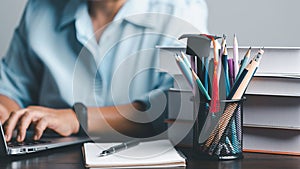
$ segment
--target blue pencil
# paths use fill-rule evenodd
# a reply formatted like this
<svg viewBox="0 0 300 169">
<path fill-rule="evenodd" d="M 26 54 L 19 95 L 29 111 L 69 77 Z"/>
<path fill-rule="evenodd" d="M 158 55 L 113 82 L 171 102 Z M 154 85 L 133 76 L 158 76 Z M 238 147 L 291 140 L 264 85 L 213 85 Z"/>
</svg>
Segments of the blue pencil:
<svg viewBox="0 0 300 169">
<path fill-rule="evenodd" d="M 246 67 L 248 63 L 250 56 L 251 50 L 251 46 L 246 53 L 241 63 L 241 65 L 238 73 L 236 79 L 238 79 L 241 74 Z"/>
<path fill-rule="evenodd" d="M 197 84 L 201 92 L 206 98 L 207 100 L 211 100 L 211 99 L 207 91 L 200 80 L 196 73 L 195 73 L 193 69 L 190 69 L 194 78 L 195 78 Z"/>
<path fill-rule="evenodd" d="M 186 55 L 181 51 L 181 56 L 184 62 L 189 68 L 192 67 L 192 66 L 188 59 Z"/>
<path fill-rule="evenodd" d="M 179 56 L 177 55 L 179 54 L 175 54 L 175 56 L 176 62 L 182 73 L 186 79 L 191 88 L 193 89 L 193 79 L 192 74 L 187 66 L 184 62 L 182 58 Z"/>
</svg>

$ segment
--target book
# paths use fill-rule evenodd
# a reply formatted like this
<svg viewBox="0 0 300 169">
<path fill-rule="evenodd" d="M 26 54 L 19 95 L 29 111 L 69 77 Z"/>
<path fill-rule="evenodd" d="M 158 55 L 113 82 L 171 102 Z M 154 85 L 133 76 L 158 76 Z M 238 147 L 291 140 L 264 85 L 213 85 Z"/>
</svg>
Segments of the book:
<svg viewBox="0 0 300 169">
<path fill-rule="evenodd" d="M 243 109 L 244 118 L 243 116 L 245 130 L 243 139 L 245 143 L 244 146 L 245 151 L 286 154 L 300 155 L 298 148 L 299 145 L 300 116 L 300 103 L 299 105 L 300 93 L 299 85 L 300 79 L 300 48 L 296 47 L 264 47 L 265 54 L 255 75 L 249 85 L 246 91 L 246 100 Z M 176 65 L 173 55 L 181 51 L 185 51 L 185 47 L 159 47 L 159 51 L 161 59 L 161 68 L 174 76 L 175 83 L 174 88 L 169 91 L 169 114 L 167 122 L 171 126 L 173 121 L 182 122 L 175 126 L 178 128 L 173 127 L 173 130 L 169 130 L 169 137 L 173 139 L 178 139 L 178 135 L 182 135 L 183 131 L 179 130 L 180 126 L 189 126 L 188 123 L 193 124 L 192 118 L 193 112 L 193 103 L 190 98 L 193 92 L 182 86 L 188 86 L 180 80 L 186 80 L 182 76 L 180 71 Z M 249 47 L 239 47 L 240 61 Z M 186 144 L 191 144 L 192 134 L 188 134 L 182 141 Z M 228 56 L 232 56 L 233 52 L 232 47 L 228 47 Z M 275 144 L 268 145 L 264 150 L 263 146 L 273 140 Z M 253 51 L 257 50 L 261 47 L 252 47 Z M 283 148 L 276 147 L 276 143 L 279 146 L 283 145 Z M 297 146 L 296 150 L 292 147 Z M 193 133 L 191 130 L 189 133 Z"/>
<path fill-rule="evenodd" d="M 259 95 L 264 95 L 285 96 L 295 96 L 300 97 L 300 90 L 299 86 L 300 82 L 300 73 L 298 74 L 267 73 L 257 73 L 253 78 L 248 87 L 246 94 Z"/>
<path fill-rule="evenodd" d="M 193 95 L 191 90 L 185 90 L 173 88 L 170 88 L 168 92 L 168 119 L 172 119 L 189 120 L 193 121 L 194 120 Z"/>
<path fill-rule="evenodd" d="M 243 132 L 243 143 L 244 151 L 247 152 L 269 153 L 274 154 L 299 155 L 300 155 L 300 134 L 299 130 L 280 129 L 276 128 L 250 127 L 244 127 Z"/>
<path fill-rule="evenodd" d="M 299 65 L 300 61 L 300 48 L 298 47 L 264 47 L 264 56 L 258 69 L 257 68 L 257 73 L 270 73 L 291 74 L 295 74 L 300 73 L 300 69 Z M 249 47 L 250 46 L 246 47 L 239 47 L 239 55 L 240 57 L 239 59 L 240 61 L 248 49 Z M 233 52 L 232 47 L 228 47 L 228 56 L 233 56 Z M 257 50 L 262 47 L 252 47 L 252 51 L 257 51 Z"/>
<path fill-rule="evenodd" d="M 300 97 L 275 96 L 253 95 L 246 95 L 246 100 L 244 104 L 244 114 L 243 116 L 244 126 L 249 126 L 258 127 L 260 126 L 272 128 L 276 128 L 289 129 L 300 130 Z"/>
<path fill-rule="evenodd" d="M 256 73 L 268 73 L 291 74 L 300 74 L 300 65 L 299 67 L 300 59 L 300 47 L 264 47 L 264 56 Z M 167 72 L 173 75 L 176 74 L 181 74 L 181 73 L 176 64 L 174 57 L 175 53 L 180 53 L 180 51 L 186 52 L 186 46 L 179 46 L 175 47 L 169 46 L 157 46 L 159 54 L 160 60 L 160 70 Z M 249 46 L 239 46 L 239 61 L 241 61 Z M 233 57 L 233 51 L 232 47 L 228 46 L 228 56 Z M 252 51 L 258 51 L 259 47 L 252 47 Z M 210 55 L 214 54 L 211 50 Z M 253 54 L 250 55 L 253 57 Z"/>
<path fill-rule="evenodd" d="M 89 168 L 150 168 L 173 167 L 182 167 L 186 166 L 185 158 L 173 147 L 172 143 L 168 140 L 158 140 L 154 141 L 150 141 L 142 142 L 136 146 L 127 149 L 113 154 L 102 157 L 99 157 L 99 155 L 102 151 L 121 143 L 85 143 L 83 146 L 83 153 L 85 162 L 85 166 Z"/>
<path fill-rule="evenodd" d="M 194 97 L 191 90 L 187 88 L 183 89 L 180 87 L 176 85 L 173 86 L 176 88 L 170 88 L 168 92 L 168 115 L 166 120 L 165 121 L 168 125 L 168 137 L 172 142 L 178 146 L 185 147 L 191 147 L 193 134 L 192 130 L 194 121 L 194 108 L 193 99 Z M 176 78 L 179 84 L 182 83 L 179 81 L 185 81 L 185 79 L 180 79 L 179 77 L 181 76 L 175 76 L 178 78 Z"/>
</svg>

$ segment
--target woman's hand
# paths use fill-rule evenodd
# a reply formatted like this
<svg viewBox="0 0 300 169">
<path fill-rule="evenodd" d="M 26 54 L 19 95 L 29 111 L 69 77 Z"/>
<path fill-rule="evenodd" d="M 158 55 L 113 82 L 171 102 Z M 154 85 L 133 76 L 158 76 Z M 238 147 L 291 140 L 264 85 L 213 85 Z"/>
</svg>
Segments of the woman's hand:
<svg viewBox="0 0 300 169">
<path fill-rule="evenodd" d="M 25 139 L 26 131 L 30 124 L 34 124 L 35 135 L 34 135 L 33 139 L 36 140 L 40 139 L 43 133 L 47 128 L 51 129 L 59 134 L 59 135 L 66 136 L 77 133 L 79 130 L 79 123 L 75 114 L 72 109 L 54 109 L 38 106 L 30 106 L 30 107 L 16 111 L 12 112 L 9 117 L 5 124 L 4 130 L 6 139 L 6 141 L 10 141 L 12 136 L 13 130 L 16 129 L 18 130 L 17 141 L 21 142 Z"/>
</svg>

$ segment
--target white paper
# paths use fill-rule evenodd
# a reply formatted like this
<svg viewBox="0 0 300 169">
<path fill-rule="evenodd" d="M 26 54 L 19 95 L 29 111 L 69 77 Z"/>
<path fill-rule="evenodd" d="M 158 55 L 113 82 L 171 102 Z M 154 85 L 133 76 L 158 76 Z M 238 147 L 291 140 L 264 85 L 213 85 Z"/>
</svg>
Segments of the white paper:
<svg viewBox="0 0 300 169">
<path fill-rule="evenodd" d="M 110 168 L 108 167 L 128 168 L 139 167 L 137 168 L 146 167 L 160 167 L 181 166 L 185 166 L 185 159 L 181 156 L 177 152 L 169 140 L 158 140 L 156 141 L 142 142 L 137 146 L 121 151 L 117 153 L 102 157 L 99 157 L 99 155 L 103 150 L 107 149 L 112 146 L 114 146 L 121 143 L 84 143 L 84 153 L 87 167 L 103 167 Z"/>
</svg>

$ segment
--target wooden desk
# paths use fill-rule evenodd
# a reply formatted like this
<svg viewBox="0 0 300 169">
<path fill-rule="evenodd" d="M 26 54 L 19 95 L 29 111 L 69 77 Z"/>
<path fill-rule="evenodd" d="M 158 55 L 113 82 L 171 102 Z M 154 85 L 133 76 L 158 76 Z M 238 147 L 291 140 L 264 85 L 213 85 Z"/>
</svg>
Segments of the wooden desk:
<svg viewBox="0 0 300 169">
<path fill-rule="evenodd" d="M 194 158 L 192 154 L 190 149 L 181 149 L 188 158 L 187 163 L 187 169 L 300 169 L 300 157 L 296 156 L 271 155 L 267 154 L 244 153 L 244 159 L 239 160 L 225 161 L 217 161 L 203 160 Z M 0 169 L 17 169 L 22 168 L 27 169 L 83 169 L 84 167 L 80 144 L 75 146 L 71 146 L 54 150 L 28 155 L 24 157 L 6 158 L 1 157 L 0 162 Z"/>
</svg>

